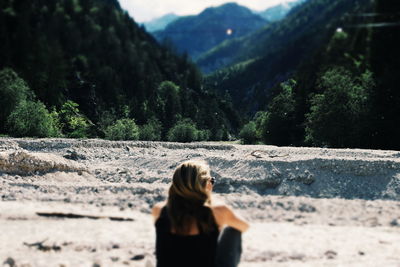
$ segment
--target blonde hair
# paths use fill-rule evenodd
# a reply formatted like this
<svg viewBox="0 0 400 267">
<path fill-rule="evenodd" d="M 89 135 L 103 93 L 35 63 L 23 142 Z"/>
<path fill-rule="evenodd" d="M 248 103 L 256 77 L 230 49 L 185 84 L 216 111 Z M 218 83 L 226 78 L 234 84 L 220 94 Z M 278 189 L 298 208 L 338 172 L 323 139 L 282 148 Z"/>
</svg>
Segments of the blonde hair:
<svg viewBox="0 0 400 267">
<path fill-rule="evenodd" d="M 209 232 L 215 229 L 215 220 L 210 207 L 211 201 L 211 194 L 206 188 L 207 181 L 210 179 L 210 169 L 206 162 L 202 161 L 185 161 L 176 168 L 173 176 L 172 183 L 169 189 L 167 205 L 169 217 L 173 228 L 177 234 L 184 234 L 189 233 L 191 222 L 196 221 L 198 227 L 200 232 Z"/>
</svg>

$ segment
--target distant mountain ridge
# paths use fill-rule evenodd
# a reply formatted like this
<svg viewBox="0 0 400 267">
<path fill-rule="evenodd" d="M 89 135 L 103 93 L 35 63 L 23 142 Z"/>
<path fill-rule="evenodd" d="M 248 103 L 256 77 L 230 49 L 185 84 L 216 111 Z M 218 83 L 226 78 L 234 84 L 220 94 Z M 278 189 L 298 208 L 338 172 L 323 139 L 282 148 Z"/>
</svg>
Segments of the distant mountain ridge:
<svg viewBox="0 0 400 267">
<path fill-rule="evenodd" d="M 152 20 L 148 22 L 144 22 L 143 24 L 148 32 L 152 32 L 164 30 L 168 25 L 169 24 L 181 17 L 173 13 L 170 13 L 163 16 Z"/>
<path fill-rule="evenodd" d="M 271 22 L 273 22 L 278 21 L 282 19 L 291 11 L 293 7 L 298 6 L 298 5 L 303 3 L 308 0 L 296 0 L 298 1 L 289 2 L 285 2 L 269 8 L 263 11 L 256 13 L 265 19 Z"/>
<path fill-rule="evenodd" d="M 308 0 L 296 0 L 292 2 L 286 2 L 267 8 L 266 10 L 255 12 L 254 13 L 260 16 L 266 20 L 272 22 L 280 20 L 284 18 L 292 8 Z M 175 13 L 169 13 L 159 17 L 155 18 L 149 21 L 142 23 L 145 27 L 148 32 L 152 32 L 161 31 L 165 29 L 168 25 L 183 16 L 176 15 Z"/>
<path fill-rule="evenodd" d="M 264 48 L 264 44 L 274 43 L 274 49 L 277 49 L 282 38 L 287 38 L 280 34 L 274 35 L 275 32 L 285 28 L 285 30 L 290 31 L 296 34 L 291 28 L 289 24 L 296 21 L 289 19 L 290 23 L 281 22 L 278 20 L 248 35 L 233 39 L 214 47 L 197 58 L 196 62 L 202 71 L 206 73 L 210 73 L 219 69 L 236 64 L 237 63 L 255 59 L 263 55 Z M 277 10 L 281 12 L 284 5 L 285 7 L 287 14 L 282 18 L 286 20 L 286 15 L 290 15 L 289 11 L 291 11 L 294 7 L 299 8 L 306 3 L 307 0 L 298 0 L 300 1 L 286 3 L 275 6 L 264 11 L 264 13 L 273 12 L 269 14 L 273 14 Z M 302 24 L 297 22 L 295 26 L 303 32 L 305 29 Z M 272 16 L 276 19 L 284 14 L 281 13 L 280 12 L 279 16 L 276 14 Z M 298 15 L 296 19 L 302 20 L 301 15 Z M 284 28 L 281 24 L 286 24 Z M 289 8 L 290 4 L 293 5 Z M 318 14 L 312 14 L 313 16 Z M 283 34 L 287 34 L 284 31 Z"/>
<path fill-rule="evenodd" d="M 155 32 L 154 35 L 158 41 L 169 40 L 176 48 L 181 53 L 187 52 L 194 59 L 211 48 L 227 40 L 246 35 L 266 25 L 268 22 L 260 16 L 255 14 L 249 9 L 234 3 L 228 3 L 221 6 L 208 8 L 203 11 L 199 15 L 182 17 L 171 23 L 162 31 Z"/>
</svg>

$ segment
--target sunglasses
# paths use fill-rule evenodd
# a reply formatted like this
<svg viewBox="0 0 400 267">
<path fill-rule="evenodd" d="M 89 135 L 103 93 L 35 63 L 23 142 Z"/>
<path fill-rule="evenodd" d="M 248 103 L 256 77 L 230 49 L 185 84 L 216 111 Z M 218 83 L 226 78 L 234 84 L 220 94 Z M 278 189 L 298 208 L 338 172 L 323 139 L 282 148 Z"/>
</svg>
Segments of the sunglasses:
<svg viewBox="0 0 400 267">
<path fill-rule="evenodd" d="M 211 177 L 210 182 L 213 186 L 215 184 L 216 178 L 215 177 Z"/>
</svg>

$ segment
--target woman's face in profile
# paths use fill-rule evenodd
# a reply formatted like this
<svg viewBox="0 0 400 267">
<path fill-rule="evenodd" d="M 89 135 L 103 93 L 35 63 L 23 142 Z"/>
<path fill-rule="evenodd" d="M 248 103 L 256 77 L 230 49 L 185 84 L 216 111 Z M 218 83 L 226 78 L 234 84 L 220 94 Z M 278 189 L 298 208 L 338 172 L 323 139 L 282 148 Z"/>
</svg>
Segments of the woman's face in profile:
<svg viewBox="0 0 400 267">
<path fill-rule="evenodd" d="M 207 180 L 206 185 L 206 189 L 208 192 L 212 192 L 213 186 L 215 182 L 215 178 L 210 176 L 209 177 Z"/>
</svg>

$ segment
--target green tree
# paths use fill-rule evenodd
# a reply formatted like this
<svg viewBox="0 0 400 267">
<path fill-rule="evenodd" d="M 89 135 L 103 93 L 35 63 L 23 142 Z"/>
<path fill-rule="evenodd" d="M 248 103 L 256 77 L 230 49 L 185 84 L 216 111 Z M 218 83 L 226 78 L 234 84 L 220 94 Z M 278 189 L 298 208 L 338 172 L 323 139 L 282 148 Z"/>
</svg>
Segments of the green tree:
<svg viewBox="0 0 400 267">
<path fill-rule="evenodd" d="M 20 102 L 24 101 L 33 96 L 33 95 L 25 81 L 18 76 L 11 68 L 6 68 L 0 71 L 0 125 L 0 132 L 5 132 L 5 124 L 8 117 L 11 113 L 17 106 Z"/>
<path fill-rule="evenodd" d="M 178 121 L 168 132 L 167 136 L 167 140 L 171 142 L 189 142 L 196 141 L 198 138 L 198 129 L 197 129 L 195 124 L 189 119 L 185 119 Z"/>
<path fill-rule="evenodd" d="M 211 131 L 209 130 L 198 130 L 196 136 L 197 134 L 197 139 L 195 140 L 200 141 L 206 141 L 210 140 L 211 135 Z"/>
<path fill-rule="evenodd" d="M 253 119 L 254 123 L 255 121 L 256 129 L 256 136 L 257 140 L 262 140 L 263 136 L 264 129 L 262 128 L 266 125 L 266 121 L 268 118 L 268 112 L 264 111 L 258 111 L 255 115 Z"/>
<path fill-rule="evenodd" d="M 374 85 L 372 74 L 368 71 L 358 77 L 341 67 L 335 67 L 323 73 L 320 79 L 319 86 L 322 93 L 312 96 L 310 112 L 306 116 L 306 142 L 319 146 L 326 145 L 332 147 L 353 147 L 362 146 L 368 131 L 369 97 L 370 90 Z"/>
<path fill-rule="evenodd" d="M 21 101 L 15 109 L 9 116 L 7 120 L 8 132 L 10 135 L 18 137 L 57 137 L 61 135 L 60 129 L 57 126 L 57 122 L 54 118 L 48 111 L 43 103 L 39 102 L 29 101 Z"/>
<path fill-rule="evenodd" d="M 284 83 L 281 83 L 281 91 L 278 95 L 273 98 L 268 107 L 268 114 L 264 114 L 262 120 L 264 124 L 263 129 L 262 137 L 264 142 L 268 144 L 281 145 L 288 145 L 292 143 L 292 138 L 295 126 L 295 101 L 294 96 L 293 89 L 296 85 L 296 81 L 290 80 Z"/>
<path fill-rule="evenodd" d="M 139 138 L 140 140 L 153 141 L 157 141 L 161 140 L 161 136 L 162 126 L 159 120 L 158 120 L 154 118 L 148 121 L 147 124 L 143 125 L 139 128 Z"/>
<path fill-rule="evenodd" d="M 179 95 L 180 88 L 177 85 L 170 81 L 165 81 L 160 84 L 158 89 L 159 97 L 158 101 L 160 113 L 162 117 L 162 121 L 164 126 L 164 128 L 168 129 L 178 121 L 181 113 L 181 105 Z"/>
<path fill-rule="evenodd" d="M 137 140 L 139 137 L 139 127 L 138 127 L 133 119 L 129 119 L 125 118 L 126 119 L 121 119 L 116 121 L 113 125 L 107 127 L 105 134 L 106 138 L 110 140 Z"/>
<path fill-rule="evenodd" d="M 86 117 L 81 114 L 78 108 L 79 106 L 78 104 L 72 101 L 68 100 L 68 101 L 64 103 L 59 112 L 59 116 L 60 122 L 62 126 L 62 131 L 67 137 L 76 138 L 87 138 L 89 134 L 90 127 L 90 123 Z"/>
<path fill-rule="evenodd" d="M 239 134 L 239 135 L 241 139 L 244 144 L 255 144 L 257 140 L 257 135 L 256 124 L 254 121 L 250 121 L 250 122 L 245 125 L 244 125 Z"/>
<path fill-rule="evenodd" d="M 105 135 L 106 129 L 116 121 L 118 117 L 116 114 L 116 111 L 113 109 L 108 110 L 102 111 L 99 119 L 97 123 L 97 126 L 100 132 L 101 137 L 104 137 Z"/>
</svg>

